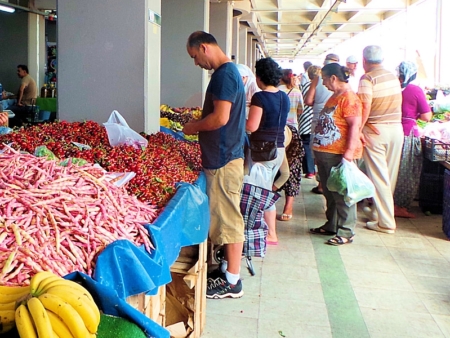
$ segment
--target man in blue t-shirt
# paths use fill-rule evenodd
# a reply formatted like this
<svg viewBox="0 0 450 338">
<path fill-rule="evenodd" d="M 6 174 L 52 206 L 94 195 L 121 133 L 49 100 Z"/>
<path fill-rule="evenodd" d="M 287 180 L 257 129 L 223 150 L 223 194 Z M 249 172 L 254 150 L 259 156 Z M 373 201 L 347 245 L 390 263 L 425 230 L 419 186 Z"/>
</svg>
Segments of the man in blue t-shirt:
<svg viewBox="0 0 450 338">
<path fill-rule="evenodd" d="M 237 68 L 223 52 L 212 35 L 202 31 L 196 31 L 189 36 L 187 44 L 187 52 L 194 60 L 195 65 L 207 70 L 214 70 L 206 92 L 201 120 L 187 123 L 184 127 L 183 131 L 185 135 L 199 134 L 199 141 L 202 153 L 202 162 L 207 180 L 207 193 L 209 200 L 211 219 L 209 235 L 210 239 L 213 244 L 224 246 L 224 259 L 219 268 L 211 273 L 208 279 L 207 298 L 238 298 L 243 295 L 242 284 L 240 277 L 240 268 L 244 239 L 244 223 L 240 210 L 240 193 L 243 183 L 244 170 L 243 161 L 244 154 L 243 150 L 245 131 L 245 120 L 246 98 L 243 82 Z"/>
</svg>

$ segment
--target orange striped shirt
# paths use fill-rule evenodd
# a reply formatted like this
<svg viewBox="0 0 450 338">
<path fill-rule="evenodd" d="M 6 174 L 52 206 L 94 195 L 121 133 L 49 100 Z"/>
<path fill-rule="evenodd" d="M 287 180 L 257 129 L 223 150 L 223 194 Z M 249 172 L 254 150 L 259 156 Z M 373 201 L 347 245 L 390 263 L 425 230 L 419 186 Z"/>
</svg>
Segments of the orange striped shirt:
<svg viewBox="0 0 450 338">
<path fill-rule="evenodd" d="M 362 75 L 359 85 L 358 95 L 363 103 L 368 103 L 371 105 L 371 109 L 367 123 L 373 124 L 382 123 L 401 123 L 401 118 L 402 114 L 401 110 L 402 98 L 400 82 L 394 74 L 381 67 Z"/>
</svg>

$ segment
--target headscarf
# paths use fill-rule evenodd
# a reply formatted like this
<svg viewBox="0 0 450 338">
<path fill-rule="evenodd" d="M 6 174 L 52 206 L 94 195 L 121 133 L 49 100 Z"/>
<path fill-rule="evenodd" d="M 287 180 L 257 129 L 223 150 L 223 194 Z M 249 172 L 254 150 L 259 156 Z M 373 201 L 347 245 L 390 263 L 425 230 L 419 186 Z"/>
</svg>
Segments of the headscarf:
<svg viewBox="0 0 450 338">
<path fill-rule="evenodd" d="M 404 61 L 400 63 L 400 65 L 396 68 L 398 77 L 402 76 L 403 77 L 403 81 L 401 84 L 401 88 L 405 88 L 406 86 L 416 78 L 417 72 L 417 67 L 415 63 L 410 61 Z"/>
<path fill-rule="evenodd" d="M 236 66 L 241 76 L 246 76 L 248 77 L 247 82 L 245 85 L 245 92 L 247 93 L 252 83 L 255 83 L 255 87 L 256 85 L 256 80 L 255 76 L 249 67 L 245 65 L 241 64 L 236 64 Z"/>
</svg>

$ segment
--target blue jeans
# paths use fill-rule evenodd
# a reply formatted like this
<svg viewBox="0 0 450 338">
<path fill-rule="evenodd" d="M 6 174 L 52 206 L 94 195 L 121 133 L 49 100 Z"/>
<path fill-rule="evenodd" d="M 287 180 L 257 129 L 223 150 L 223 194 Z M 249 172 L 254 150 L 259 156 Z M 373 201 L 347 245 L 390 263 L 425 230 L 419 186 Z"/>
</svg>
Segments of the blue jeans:
<svg viewBox="0 0 450 338">
<path fill-rule="evenodd" d="M 312 149 L 310 144 L 310 140 L 311 134 L 304 134 L 302 135 L 301 136 L 301 140 L 302 139 L 305 151 L 305 155 L 303 159 L 302 165 L 303 173 L 306 174 L 314 174 L 315 172 L 315 166 L 314 159 L 312 155 Z"/>
</svg>

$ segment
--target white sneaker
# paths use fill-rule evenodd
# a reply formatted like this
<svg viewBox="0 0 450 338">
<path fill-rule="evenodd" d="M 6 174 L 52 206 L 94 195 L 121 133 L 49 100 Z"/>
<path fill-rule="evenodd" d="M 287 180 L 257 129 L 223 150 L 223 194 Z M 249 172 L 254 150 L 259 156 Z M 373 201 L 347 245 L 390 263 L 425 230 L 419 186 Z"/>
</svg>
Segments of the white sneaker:
<svg viewBox="0 0 450 338">
<path fill-rule="evenodd" d="M 378 221 L 374 221 L 370 222 L 367 222 L 366 224 L 366 228 L 370 230 L 376 231 L 389 234 L 393 234 L 395 233 L 395 229 L 385 228 L 383 228 L 378 225 Z"/>
<path fill-rule="evenodd" d="M 363 211 L 366 216 L 369 220 L 370 221 L 378 221 L 378 214 L 375 208 L 373 209 L 367 206 L 365 206 L 364 208 L 363 206 Z"/>
</svg>

